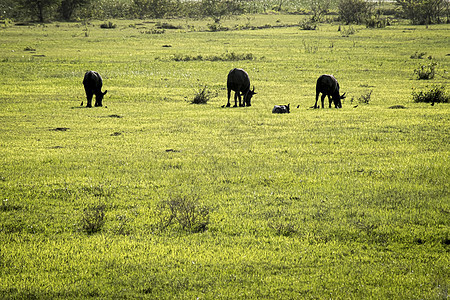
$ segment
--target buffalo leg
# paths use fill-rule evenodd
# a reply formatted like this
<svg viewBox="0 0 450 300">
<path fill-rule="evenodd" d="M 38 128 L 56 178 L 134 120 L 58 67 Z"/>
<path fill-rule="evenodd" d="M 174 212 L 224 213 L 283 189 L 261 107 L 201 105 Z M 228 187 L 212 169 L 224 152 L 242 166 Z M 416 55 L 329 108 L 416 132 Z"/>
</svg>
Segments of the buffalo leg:
<svg viewBox="0 0 450 300">
<path fill-rule="evenodd" d="M 93 93 L 86 91 L 87 102 L 87 106 L 85 107 L 92 107 L 92 103 Z"/>
<path fill-rule="evenodd" d="M 326 96 L 325 94 L 322 94 L 321 99 L 321 104 L 322 110 L 324 107 L 324 100 Z"/>
<path fill-rule="evenodd" d="M 231 89 L 228 89 L 227 95 L 228 101 L 226 107 L 230 107 L 230 103 Z"/>
<path fill-rule="evenodd" d="M 333 101 L 332 100 L 330 96 L 328 95 L 329 104 L 329 108 L 331 108 L 331 105 Z"/>
<path fill-rule="evenodd" d="M 96 96 L 95 107 L 102 107 L 102 99 L 100 99 L 104 96 L 102 95 L 98 96 L 97 94 Z"/>
<path fill-rule="evenodd" d="M 234 108 L 235 107 L 237 107 L 237 100 L 239 97 L 239 104 L 241 101 L 239 92 L 235 92 L 234 98 L 235 102 Z"/>
<path fill-rule="evenodd" d="M 315 101 L 314 109 L 319 108 L 317 105 L 319 94 L 319 92 L 316 92 L 316 96 Z"/>
</svg>

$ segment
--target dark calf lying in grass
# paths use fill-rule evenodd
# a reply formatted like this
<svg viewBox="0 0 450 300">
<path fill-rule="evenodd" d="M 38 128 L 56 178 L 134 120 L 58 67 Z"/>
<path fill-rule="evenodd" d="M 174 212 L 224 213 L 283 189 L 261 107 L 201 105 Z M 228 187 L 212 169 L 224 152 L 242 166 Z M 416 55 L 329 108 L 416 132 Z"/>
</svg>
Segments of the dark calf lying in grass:
<svg viewBox="0 0 450 300">
<path fill-rule="evenodd" d="M 235 98 L 234 96 L 235 103 L 234 107 L 237 107 L 237 97 L 239 100 L 239 106 L 251 106 L 251 99 L 254 94 L 256 94 L 254 91 L 255 88 L 253 86 L 253 90 L 250 90 L 250 80 L 247 72 L 242 69 L 235 68 L 230 71 L 228 75 L 227 81 L 228 97 L 228 101 L 226 107 L 230 107 L 230 102 L 231 90 L 235 91 Z M 243 103 L 241 103 L 241 94 L 243 97 Z"/>
<path fill-rule="evenodd" d="M 87 72 L 86 72 L 84 77 L 83 84 L 85 89 L 87 100 L 87 107 L 92 107 L 92 100 L 94 93 L 95 95 L 95 107 L 101 107 L 102 105 L 102 100 L 107 91 L 103 92 L 101 91 L 102 85 L 102 78 L 99 73 L 98 73 L 94 71 L 89 71 Z"/>
<path fill-rule="evenodd" d="M 324 108 L 324 102 L 325 96 L 328 96 L 329 104 L 329 108 L 331 108 L 331 103 L 333 102 L 336 108 L 342 108 L 341 99 L 345 99 L 345 93 L 342 95 L 339 94 L 339 83 L 333 75 L 325 75 L 320 76 L 317 81 L 316 86 L 316 95 L 314 108 L 320 108 L 317 106 L 318 98 L 319 94 L 322 93 L 321 100 L 321 107 Z"/>
<path fill-rule="evenodd" d="M 280 114 L 285 113 L 290 113 L 290 104 L 286 105 L 275 105 L 272 111 L 272 113 L 276 113 Z"/>
</svg>

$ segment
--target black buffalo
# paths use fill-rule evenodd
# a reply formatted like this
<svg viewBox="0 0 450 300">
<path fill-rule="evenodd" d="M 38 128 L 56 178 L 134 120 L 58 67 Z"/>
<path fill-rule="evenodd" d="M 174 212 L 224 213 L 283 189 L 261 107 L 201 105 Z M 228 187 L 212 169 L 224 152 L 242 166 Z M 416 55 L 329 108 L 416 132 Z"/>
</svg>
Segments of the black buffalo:
<svg viewBox="0 0 450 300">
<path fill-rule="evenodd" d="M 286 105 L 275 105 L 272 111 L 272 113 L 276 113 L 280 114 L 285 113 L 290 113 L 290 104 Z"/>
<path fill-rule="evenodd" d="M 92 107 L 92 100 L 94 93 L 95 95 L 95 107 L 101 107 L 103 98 L 107 91 L 103 92 L 101 90 L 103 82 L 101 77 L 100 74 L 94 71 L 89 71 L 87 72 L 86 72 L 84 77 L 83 84 L 85 89 L 87 100 L 87 107 Z"/>
<path fill-rule="evenodd" d="M 228 101 L 226 107 L 230 107 L 230 102 L 231 90 L 235 91 L 235 98 L 234 96 L 235 103 L 234 107 L 237 107 L 237 99 L 239 99 L 239 106 L 251 106 L 251 97 L 255 94 L 253 86 L 253 90 L 250 90 L 250 80 L 247 72 L 242 69 L 235 68 L 230 71 L 228 75 L 227 81 L 228 97 Z M 243 101 L 241 104 L 241 94 L 243 97 Z"/>
<path fill-rule="evenodd" d="M 324 100 L 325 96 L 328 96 L 329 104 L 330 109 L 332 101 L 337 109 L 342 107 L 341 99 L 345 99 L 345 93 L 342 95 L 340 95 L 339 90 L 339 83 L 333 75 L 325 75 L 320 76 L 317 81 L 316 86 L 316 95 L 314 108 L 319 108 L 317 105 L 319 94 L 322 93 L 321 100 L 321 107 L 324 108 Z"/>
</svg>

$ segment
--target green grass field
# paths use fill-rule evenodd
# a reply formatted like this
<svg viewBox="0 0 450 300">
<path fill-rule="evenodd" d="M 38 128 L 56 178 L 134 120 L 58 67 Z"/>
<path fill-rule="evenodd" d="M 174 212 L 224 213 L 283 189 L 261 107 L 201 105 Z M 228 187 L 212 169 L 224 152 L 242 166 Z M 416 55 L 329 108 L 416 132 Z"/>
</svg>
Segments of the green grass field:
<svg viewBox="0 0 450 300">
<path fill-rule="evenodd" d="M 153 20 L 112 20 L 116 29 L 100 29 L 102 21 L 6 27 L 0 29 L 0 299 L 81 299 L 85 298 L 210 299 L 448 299 L 450 286 L 449 105 L 414 103 L 410 92 L 448 83 L 450 25 L 415 26 L 399 23 L 384 29 L 344 26 L 339 33 L 337 24 L 324 24 L 314 31 L 304 31 L 295 26 L 304 17 L 291 15 L 256 15 L 225 20 L 222 24 L 232 30 L 208 33 L 208 21 L 182 20 L 161 20 L 180 27 L 157 35 Z M 234 66 L 246 69 L 257 92 L 249 108 L 226 108 L 226 76 Z M 335 75 L 347 96 L 342 109 L 310 109 L 314 104 L 316 78 L 326 73 Z M 86 70 L 95 70 L 102 74 L 107 93 L 102 108 L 87 108 L 82 81 Z M 413 70 L 431 60 L 438 63 L 434 80 L 417 80 Z M 197 91 L 206 86 L 215 96 L 205 105 L 189 104 Z M 291 103 L 291 114 L 277 115 L 271 113 L 273 105 Z M 372 90 L 369 105 L 357 100 Z M 427 52 L 423 59 L 410 58 L 415 53 Z M 237 30 L 252 26 L 266 29 Z M 397 104 L 405 109 L 390 109 Z M 222 57 L 236 57 L 233 62 Z"/>
</svg>

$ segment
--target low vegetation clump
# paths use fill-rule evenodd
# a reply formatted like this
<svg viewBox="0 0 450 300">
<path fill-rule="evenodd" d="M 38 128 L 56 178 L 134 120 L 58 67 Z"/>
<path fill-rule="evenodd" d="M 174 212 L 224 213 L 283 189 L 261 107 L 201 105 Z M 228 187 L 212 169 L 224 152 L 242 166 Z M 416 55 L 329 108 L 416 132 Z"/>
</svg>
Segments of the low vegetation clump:
<svg viewBox="0 0 450 300">
<path fill-rule="evenodd" d="M 207 26 L 209 30 L 209 31 L 213 32 L 222 31 L 227 31 L 230 29 L 226 26 L 224 26 L 218 23 L 211 23 L 207 24 Z"/>
<path fill-rule="evenodd" d="M 317 28 L 317 22 L 314 21 L 310 19 L 311 20 L 306 20 L 302 22 L 299 24 L 300 28 L 300 29 L 305 30 L 316 30 Z"/>
<path fill-rule="evenodd" d="M 184 27 L 180 25 L 175 25 L 165 22 L 158 22 L 154 25 L 158 28 L 161 29 L 181 29 Z"/>
<path fill-rule="evenodd" d="M 412 59 L 423 59 L 424 57 L 427 53 L 425 52 L 419 52 L 417 51 L 409 57 Z"/>
<path fill-rule="evenodd" d="M 370 18 L 366 19 L 365 23 L 367 28 L 385 28 L 385 27 L 390 25 L 390 22 L 388 18 L 382 18 L 378 16 L 371 16 Z"/>
<path fill-rule="evenodd" d="M 289 237 L 291 236 L 298 235 L 298 231 L 297 227 L 294 223 L 287 220 L 283 222 L 282 221 L 276 222 L 269 222 L 268 226 L 273 230 L 276 235 L 281 236 Z"/>
<path fill-rule="evenodd" d="M 36 48 L 31 46 L 26 46 L 24 49 L 24 51 L 28 51 L 32 52 L 36 51 Z"/>
<path fill-rule="evenodd" d="M 86 208 L 83 210 L 83 214 L 81 220 L 81 230 L 88 234 L 92 234 L 101 231 L 106 222 L 105 213 L 106 205 L 102 204 Z"/>
<path fill-rule="evenodd" d="M 7 199 L 5 199 L 1 202 L 0 207 L 0 211 L 5 211 L 3 212 L 9 211 L 20 210 L 21 208 L 21 207 L 12 203 Z M 1 228 L 0 230 L 1 232 Z"/>
<path fill-rule="evenodd" d="M 156 34 L 154 35 L 160 34 L 164 34 L 165 32 L 165 30 L 163 29 L 154 28 L 146 30 L 141 30 L 140 33 L 143 34 Z"/>
<path fill-rule="evenodd" d="M 180 230 L 192 233 L 197 233 L 206 231 L 208 229 L 210 208 L 207 207 L 200 204 L 198 199 L 191 196 L 175 196 L 163 201 L 157 206 L 157 216 L 159 220 L 157 226 L 159 230 L 163 231 L 170 228 L 176 230 Z"/>
<path fill-rule="evenodd" d="M 435 76 L 437 64 L 436 62 L 429 60 L 431 61 L 427 64 L 421 64 L 419 67 L 414 70 L 414 74 L 417 76 L 417 79 L 422 80 L 429 80 L 434 78 Z"/>
<path fill-rule="evenodd" d="M 450 96 L 446 91 L 446 89 L 444 85 L 438 86 L 439 85 L 435 85 L 430 88 L 427 89 L 429 90 L 425 90 L 419 91 L 413 90 L 412 94 L 413 98 L 413 101 L 417 103 L 449 103 L 450 101 Z"/>
<path fill-rule="evenodd" d="M 339 30 L 340 32 L 342 37 L 349 37 L 354 34 L 358 32 L 357 31 L 353 26 L 348 26 L 348 28 L 346 28 L 343 26 L 339 26 L 338 32 Z"/>
<path fill-rule="evenodd" d="M 193 104 L 207 104 L 208 101 L 213 97 L 214 97 L 214 93 L 208 89 L 206 85 L 205 87 L 201 88 L 195 95 L 192 101 L 190 102 Z"/>
<path fill-rule="evenodd" d="M 370 90 L 360 96 L 358 99 L 358 102 L 362 104 L 369 104 L 371 100 L 371 96 L 373 92 L 373 90 Z"/>
<path fill-rule="evenodd" d="M 177 61 L 235 61 L 250 60 L 254 60 L 255 58 L 253 54 L 251 53 L 243 53 L 241 54 L 232 52 L 228 52 L 221 55 L 188 55 L 176 54 L 172 56 L 172 60 Z"/>
</svg>

